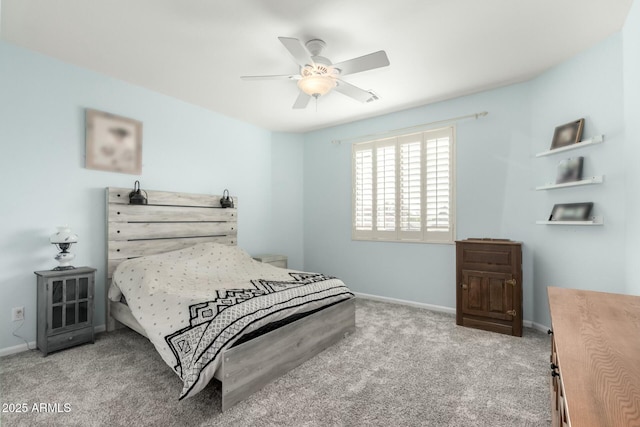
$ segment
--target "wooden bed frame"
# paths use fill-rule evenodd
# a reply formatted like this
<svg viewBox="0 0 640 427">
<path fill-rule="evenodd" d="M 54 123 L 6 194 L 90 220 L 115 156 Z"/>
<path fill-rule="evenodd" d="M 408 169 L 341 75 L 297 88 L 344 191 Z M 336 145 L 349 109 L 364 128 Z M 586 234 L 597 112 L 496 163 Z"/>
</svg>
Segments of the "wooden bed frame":
<svg viewBox="0 0 640 427">
<path fill-rule="evenodd" d="M 135 320 L 127 304 L 112 301 L 107 297 L 112 275 L 118 265 L 126 259 L 178 250 L 201 242 L 216 242 L 231 245 L 237 245 L 237 212 L 238 200 L 234 198 L 235 208 L 222 209 L 219 202 L 221 196 L 153 191 L 146 191 L 149 205 L 130 205 L 128 198 L 131 189 L 119 188 L 106 188 L 107 208 L 107 274 L 105 290 L 107 331 L 112 331 L 121 324 L 125 325 L 146 337 L 145 329 Z M 274 379 L 294 368 L 355 331 L 355 300 L 350 299 L 324 309 L 224 351 L 221 363 L 214 376 L 222 385 L 222 412 L 261 388 Z"/>
</svg>

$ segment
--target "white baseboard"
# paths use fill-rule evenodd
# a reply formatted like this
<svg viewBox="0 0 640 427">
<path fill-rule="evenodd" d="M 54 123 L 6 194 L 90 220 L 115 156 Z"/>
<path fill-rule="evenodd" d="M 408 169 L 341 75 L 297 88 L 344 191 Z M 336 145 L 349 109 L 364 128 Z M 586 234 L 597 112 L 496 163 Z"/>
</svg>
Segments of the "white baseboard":
<svg viewBox="0 0 640 427">
<path fill-rule="evenodd" d="M 533 322 L 532 327 L 532 328 L 541 332 L 545 332 L 546 333 L 551 329 L 550 327 L 539 323 Z"/>
<path fill-rule="evenodd" d="M 421 308 L 433 311 L 454 314 L 456 313 L 456 309 L 451 307 L 442 306 L 405 300 L 368 294 L 358 292 L 354 292 L 355 296 L 359 298 L 372 300 Z M 528 320 L 523 320 L 523 326 L 535 329 L 542 332 L 546 332 L 549 328 L 547 326 Z"/>
<path fill-rule="evenodd" d="M 26 343 L 10 347 L 0 349 L 0 357 L 8 356 L 14 354 L 24 352 L 30 349 L 32 350 L 36 348 L 36 341 L 32 341 L 28 343 L 28 347 Z M 106 331 L 106 325 L 99 325 L 95 327 L 93 332 L 98 333 Z"/>
<path fill-rule="evenodd" d="M 442 312 L 451 314 L 455 314 L 456 312 L 455 308 L 423 303 L 393 298 L 374 295 L 364 293 L 354 292 L 356 297 L 366 299 L 384 302 L 415 307 L 431 310 L 431 311 Z"/>
<path fill-rule="evenodd" d="M 28 343 L 28 348 L 26 343 L 21 344 L 19 345 L 0 349 L 0 357 L 2 357 L 23 352 L 28 350 L 31 349 L 35 349 L 36 347 L 36 343 L 37 342 L 33 341 Z"/>
</svg>

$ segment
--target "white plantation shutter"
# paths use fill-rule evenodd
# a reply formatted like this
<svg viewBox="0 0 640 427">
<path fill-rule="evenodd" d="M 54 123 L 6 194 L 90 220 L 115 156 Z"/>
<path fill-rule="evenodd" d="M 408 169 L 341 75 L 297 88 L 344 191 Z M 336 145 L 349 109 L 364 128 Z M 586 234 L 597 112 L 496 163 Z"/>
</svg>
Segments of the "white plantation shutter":
<svg viewBox="0 0 640 427">
<path fill-rule="evenodd" d="M 352 149 L 353 173 L 353 218 L 352 235 L 353 239 L 372 240 L 440 242 L 452 242 L 454 237 L 453 150 L 453 128 L 446 128 L 368 142 L 355 144 Z"/>
<path fill-rule="evenodd" d="M 373 222 L 373 149 L 364 149 L 354 153 L 354 174 L 355 186 L 354 191 L 355 199 L 354 204 L 355 208 L 354 215 L 354 226 L 356 230 L 372 230 Z"/>
<path fill-rule="evenodd" d="M 394 142 L 389 145 L 376 144 L 376 227 L 377 231 L 389 231 L 394 232 L 396 229 L 396 148 Z"/>
<path fill-rule="evenodd" d="M 425 135 L 425 145 L 426 157 L 425 166 L 426 174 L 425 181 L 426 187 L 425 196 L 426 206 L 425 231 L 429 240 L 436 241 L 449 241 L 453 240 L 452 226 L 451 222 L 452 182 L 451 170 L 452 164 L 451 147 L 452 133 L 450 128 Z"/>
<path fill-rule="evenodd" d="M 422 193 L 423 189 L 422 180 L 422 134 L 413 134 L 398 139 L 400 155 L 400 209 L 399 238 L 404 239 L 422 240 Z"/>
</svg>

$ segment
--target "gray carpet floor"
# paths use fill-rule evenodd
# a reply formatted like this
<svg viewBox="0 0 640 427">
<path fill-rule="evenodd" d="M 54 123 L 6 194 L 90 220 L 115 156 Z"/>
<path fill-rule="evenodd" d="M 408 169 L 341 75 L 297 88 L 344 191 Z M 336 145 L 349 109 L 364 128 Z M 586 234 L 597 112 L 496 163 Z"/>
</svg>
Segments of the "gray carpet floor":
<svg viewBox="0 0 640 427">
<path fill-rule="evenodd" d="M 97 342 L 42 356 L 37 350 L 0 358 L 0 403 L 26 403 L 30 410 L 34 403 L 59 403 L 62 410 L 67 403 L 69 412 L 47 413 L 0 413 L 0 425 L 5 426 L 49 425 L 80 426 L 428 426 L 549 426 L 550 422 L 548 376 L 549 340 L 544 334 L 526 328 L 523 339 L 456 326 L 454 316 L 421 309 L 366 300 L 357 300 L 357 332 L 280 378 L 226 412 L 221 414 L 219 384 L 214 382 L 194 398 L 177 401 L 182 384 L 146 339 L 129 330 L 97 335 Z"/>
</svg>

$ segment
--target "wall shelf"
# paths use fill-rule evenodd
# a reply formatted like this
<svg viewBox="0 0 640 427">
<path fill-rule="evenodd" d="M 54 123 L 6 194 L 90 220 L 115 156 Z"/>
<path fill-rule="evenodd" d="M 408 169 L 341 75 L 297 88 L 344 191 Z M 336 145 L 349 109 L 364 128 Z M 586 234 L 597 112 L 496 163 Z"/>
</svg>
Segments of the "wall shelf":
<svg viewBox="0 0 640 427">
<path fill-rule="evenodd" d="M 582 226 L 588 226 L 603 225 L 604 223 L 603 217 L 593 217 L 589 220 L 581 221 L 536 221 L 536 224 L 541 225 L 561 225 Z"/>
<path fill-rule="evenodd" d="M 597 135 L 589 139 L 582 141 L 578 143 L 546 151 L 536 154 L 536 157 L 542 157 L 551 155 L 580 148 L 587 146 L 596 144 L 604 142 L 604 135 Z"/>
<path fill-rule="evenodd" d="M 599 184 L 603 183 L 604 179 L 604 175 L 600 175 L 598 176 L 594 176 L 578 181 L 569 182 L 558 184 L 550 184 L 539 186 L 535 188 L 536 191 L 557 189 L 571 187 Z"/>
</svg>

